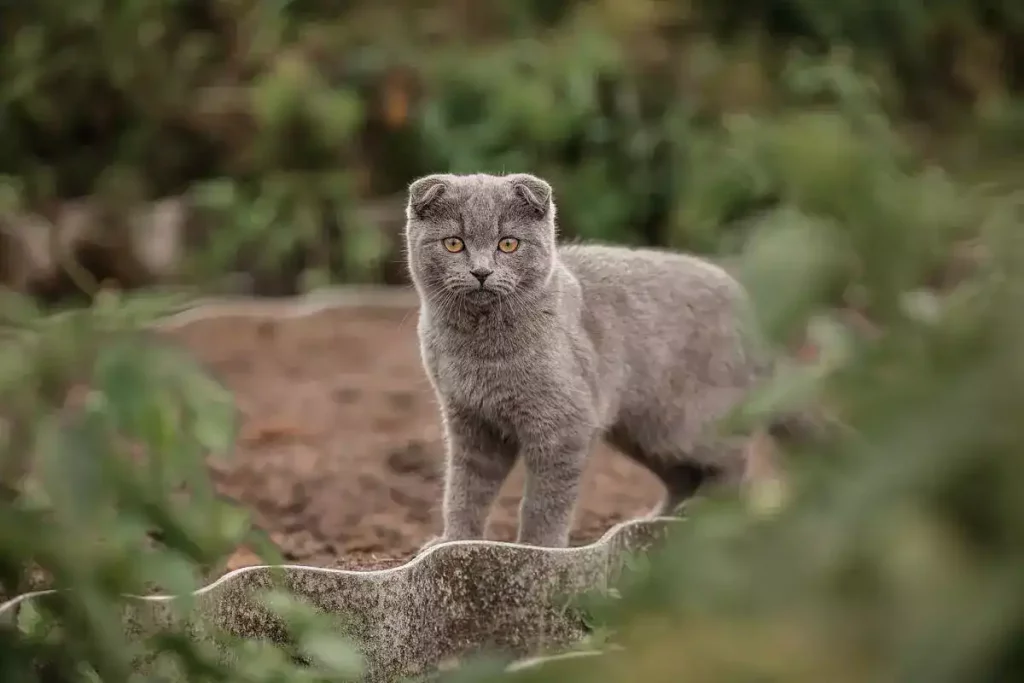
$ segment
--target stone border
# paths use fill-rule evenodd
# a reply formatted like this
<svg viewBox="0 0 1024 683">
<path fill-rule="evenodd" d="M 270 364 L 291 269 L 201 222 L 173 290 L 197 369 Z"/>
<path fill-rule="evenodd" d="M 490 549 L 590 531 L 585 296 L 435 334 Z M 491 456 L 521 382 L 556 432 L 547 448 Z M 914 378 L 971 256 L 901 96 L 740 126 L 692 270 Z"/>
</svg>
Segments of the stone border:
<svg viewBox="0 0 1024 683">
<path fill-rule="evenodd" d="M 185 598 L 193 600 L 188 629 L 202 639 L 204 623 L 245 638 L 279 638 L 281 631 L 276 619 L 257 601 L 259 592 L 273 587 L 275 579 L 319 609 L 346 619 L 346 635 L 356 642 L 366 658 L 368 682 L 375 683 L 402 677 L 427 675 L 473 653 L 491 647 L 521 661 L 512 668 L 532 667 L 548 660 L 545 656 L 578 642 L 586 632 L 579 615 L 569 610 L 569 600 L 588 591 L 607 587 L 621 572 L 626 554 L 646 551 L 677 519 L 634 520 L 614 526 L 598 541 L 582 547 L 554 549 L 491 541 L 462 541 L 439 544 L 401 566 L 379 570 L 338 570 L 299 565 L 253 566 L 236 569 Z M 299 318 L 336 308 L 379 307 L 415 308 L 419 300 L 409 287 L 340 287 L 287 298 L 222 297 L 198 300 L 149 326 L 155 330 L 180 328 L 199 321 L 223 317 Z M 136 637 L 152 633 L 175 618 L 168 606 L 180 596 L 128 596 L 123 618 L 126 635 Z M 17 623 L 21 607 L 46 600 L 55 590 L 26 593 L 0 605 L 0 623 Z"/>
<path fill-rule="evenodd" d="M 237 569 L 192 594 L 189 630 L 200 639 L 207 624 L 244 638 L 280 639 L 280 625 L 258 601 L 259 592 L 272 588 L 276 575 L 288 589 L 322 611 L 343 617 L 347 625 L 344 635 L 354 641 L 366 658 L 366 681 L 380 683 L 406 677 L 428 675 L 475 653 L 492 648 L 510 657 L 529 658 L 511 668 L 532 667 L 550 659 L 542 656 L 576 644 L 587 633 L 579 615 L 571 611 L 570 600 L 588 591 L 607 588 L 621 573 L 627 554 L 645 552 L 678 520 L 632 520 L 615 526 L 594 544 L 557 550 L 495 541 L 461 541 L 439 544 L 399 567 L 368 571 L 325 569 L 299 565 L 255 566 Z M 174 620 L 168 604 L 181 598 L 162 596 L 129 596 L 122 620 L 129 639 L 153 633 Z M 56 591 L 28 593 L 0 605 L 0 623 L 16 624 L 23 605 L 38 604 Z"/>
</svg>

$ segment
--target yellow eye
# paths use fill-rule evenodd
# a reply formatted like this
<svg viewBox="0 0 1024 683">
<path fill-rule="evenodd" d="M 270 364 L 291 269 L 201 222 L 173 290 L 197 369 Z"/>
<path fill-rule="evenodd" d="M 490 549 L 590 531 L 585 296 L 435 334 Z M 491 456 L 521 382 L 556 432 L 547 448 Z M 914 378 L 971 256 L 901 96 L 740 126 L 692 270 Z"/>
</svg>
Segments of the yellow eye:
<svg viewBox="0 0 1024 683">
<path fill-rule="evenodd" d="M 512 253 L 519 247 L 519 239 L 508 237 L 500 241 L 498 246 L 501 251 L 505 253 Z"/>
<path fill-rule="evenodd" d="M 461 252 L 464 248 L 464 242 L 460 238 L 454 237 L 444 238 L 443 243 L 447 251 L 454 253 Z"/>
</svg>

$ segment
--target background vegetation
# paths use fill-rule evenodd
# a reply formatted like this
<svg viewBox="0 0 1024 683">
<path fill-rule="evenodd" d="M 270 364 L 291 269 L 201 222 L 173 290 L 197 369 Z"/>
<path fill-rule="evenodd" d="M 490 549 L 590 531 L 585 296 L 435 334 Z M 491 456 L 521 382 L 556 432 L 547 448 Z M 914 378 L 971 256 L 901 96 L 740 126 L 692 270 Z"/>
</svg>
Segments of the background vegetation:
<svg viewBox="0 0 1024 683">
<path fill-rule="evenodd" d="M 114 275 L 130 284 L 154 282 L 129 267 L 138 237 L 158 224 L 138 219 L 140 208 L 167 197 L 188 208 L 181 223 L 190 259 L 172 278 L 194 284 L 239 268 L 252 274 L 258 290 L 282 293 L 326 281 L 398 281 L 402 277 L 396 241 L 403 188 L 415 175 L 440 170 L 531 171 L 554 182 L 566 236 L 668 246 L 727 256 L 750 285 L 765 326 L 779 343 L 809 333 L 819 351 L 816 363 L 786 373 L 747 407 L 750 419 L 781 403 L 830 401 L 853 433 L 792 465 L 793 487 L 785 506 L 763 516 L 722 500 L 703 505 L 663 553 L 598 611 L 623 652 L 517 674 L 521 679 L 655 681 L 1011 681 L 1024 674 L 1024 459 L 1024 396 L 1021 178 L 1017 159 L 1024 144 L 1024 6 L 1005 0 L 923 2 L 778 0 L 672 3 L 647 0 L 441 2 L 190 0 L 38 2 L 0 4 L 1 274 L 9 277 L 22 256 L 32 214 L 53 222 L 46 249 L 57 255 L 75 202 L 89 199 L 88 239 L 71 240 L 61 263 L 85 266 L 74 287 Z M 210 494 L 201 460 L 230 444 L 232 411 L 217 387 L 136 330 L 162 306 L 141 295 L 96 298 L 88 309 L 51 315 L 13 294 L 3 300 L 0 360 L 0 582 L 10 595 L 36 570 L 70 588 L 38 622 L 0 630 L 1 680 L 128 680 L 132 655 L 120 644 L 118 595 L 152 585 L 188 590 L 247 532 L 244 517 Z M 338 679 L 356 674 L 357 658 L 339 652 L 299 606 L 279 597 L 295 647 L 262 647 L 251 667 L 226 668 L 173 632 L 144 646 L 188 672 L 188 680 L 248 681 Z M 25 279 L 23 289 L 42 295 L 60 289 L 51 276 Z M 487 666 L 457 674 L 475 681 L 489 677 Z"/>
<path fill-rule="evenodd" d="M 397 240 L 402 193 L 412 177 L 435 170 L 534 171 L 557 186 L 566 235 L 714 251 L 731 225 L 778 200 L 776 188 L 751 175 L 729 140 L 736 115 L 774 117 L 852 94 L 851 67 L 870 77 L 876 106 L 891 116 L 907 145 L 964 173 L 977 173 L 979 154 L 996 170 L 1012 162 L 1024 135 L 1024 116 L 1019 100 L 1024 14 L 1011 1 L 817 3 L 805 0 L 750 0 L 728 3 L 643 0 L 438 2 L 356 0 L 347 3 L 165 0 L 146 2 L 91 0 L 74 5 L 47 1 L 0 6 L 0 93 L 5 144 L 0 153 L 4 208 L 37 212 L 61 224 L 62 208 L 89 196 L 98 204 L 82 242 L 104 244 L 125 262 L 125 223 L 140 224 L 138 203 L 173 198 L 188 206 L 190 219 L 180 221 L 189 242 L 207 246 L 183 278 L 193 281 L 232 268 L 256 274 L 258 289 L 279 294 L 326 281 L 401 281 L 404 277 Z M 107 264 L 97 276 L 144 281 L 123 263 Z M 705 185 L 730 179 L 711 196 Z"/>
</svg>

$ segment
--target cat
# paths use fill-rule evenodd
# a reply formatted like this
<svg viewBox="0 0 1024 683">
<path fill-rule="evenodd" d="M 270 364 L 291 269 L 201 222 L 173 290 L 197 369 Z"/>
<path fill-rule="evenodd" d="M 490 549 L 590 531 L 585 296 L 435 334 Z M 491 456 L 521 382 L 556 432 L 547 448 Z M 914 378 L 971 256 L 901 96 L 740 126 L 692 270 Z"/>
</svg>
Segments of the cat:
<svg viewBox="0 0 1024 683">
<path fill-rule="evenodd" d="M 586 456 L 599 437 L 654 473 L 666 487 L 667 495 L 652 515 L 669 514 L 707 486 L 739 487 L 752 463 L 751 439 L 706 436 L 706 429 L 727 412 L 765 373 L 766 366 L 741 324 L 747 299 L 741 285 L 721 268 L 694 256 L 662 250 L 556 243 L 556 207 L 550 183 L 534 175 L 436 174 L 417 179 L 409 186 L 405 234 L 410 277 L 421 301 L 418 330 L 422 362 L 439 401 L 447 448 L 442 535 L 425 543 L 423 550 L 443 541 L 481 539 L 492 504 L 515 462 L 522 457 L 527 473 L 516 542 L 543 547 L 567 547 Z"/>
</svg>

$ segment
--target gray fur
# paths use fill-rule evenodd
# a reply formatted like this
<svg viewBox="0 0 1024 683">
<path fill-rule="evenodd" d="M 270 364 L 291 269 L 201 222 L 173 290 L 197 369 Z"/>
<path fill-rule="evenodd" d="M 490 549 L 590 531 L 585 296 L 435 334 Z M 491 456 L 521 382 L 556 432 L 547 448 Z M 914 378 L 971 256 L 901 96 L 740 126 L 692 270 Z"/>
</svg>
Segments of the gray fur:
<svg viewBox="0 0 1024 683">
<path fill-rule="evenodd" d="M 591 245 L 556 245 L 555 204 L 549 183 L 529 175 L 478 175 L 428 175 L 410 185 L 406 235 L 411 278 L 422 300 L 418 328 L 424 365 L 439 399 L 448 447 L 443 536 L 432 541 L 480 538 L 492 503 L 517 458 L 523 458 L 528 476 L 521 506 L 518 542 L 539 546 L 566 547 L 587 452 L 600 437 L 659 476 L 669 493 L 657 512 L 670 512 L 707 483 L 738 485 L 748 464 L 747 441 L 713 436 L 707 431 L 765 372 L 741 326 L 746 298 L 741 286 L 721 268 L 692 256 L 662 251 Z M 461 237 L 467 249 L 452 254 L 442 244 L 446 237 Z M 505 237 L 518 238 L 521 246 L 511 254 L 496 248 Z M 482 284 L 469 271 L 493 271 Z"/>
</svg>

